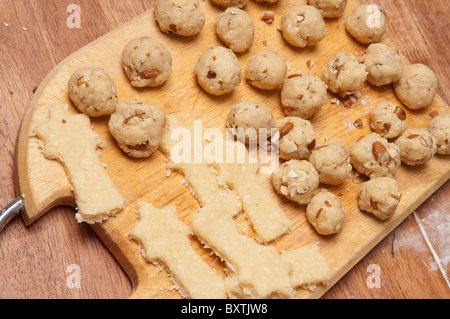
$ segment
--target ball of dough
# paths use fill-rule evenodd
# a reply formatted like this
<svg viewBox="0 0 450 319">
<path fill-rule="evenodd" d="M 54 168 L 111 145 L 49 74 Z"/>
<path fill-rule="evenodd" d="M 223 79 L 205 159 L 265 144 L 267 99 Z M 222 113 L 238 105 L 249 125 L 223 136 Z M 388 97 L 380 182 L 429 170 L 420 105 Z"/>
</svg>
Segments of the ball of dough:
<svg viewBox="0 0 450 319">
<path fill-rule="evenodd" d="M 311 118 L 324 104 L 327 98 L 327 86 L 321 79 L 314 75 L 310 74 L 296 74 L 298 75 L 289 76 L 283 84 L 281 95 L 281 102 L 284 109 L 284 113 L 289 116 L 297 116 L 306 119 Z"/>
<path fill-rule="evenodd" d="M 435 117 L 429 121 L 427 127 L 435 138 L 437 146 L 437 153 L 442 155 L 446 155 L 450 154 L 450 143 L 449 145 L 450 137 L 450 113 L 445 113 Z"/>
<path fill-rule="evenodd" d="M 314 195 L 307 206 L 306 211 L 306 216 L 309 222 L 316 230 L 320 235 L 329 235 L 337 233 L 341 230 L 344 223 L 345 214 L 345 210 L 337 197 L 329 191 L 322 191 Z"/>
<path fill-rule="evenodd" d="M 401 164 L 401 161 L 398 147 L 393 143 L 389 143 L 387 140 L 376 133 L 372 133 L 367 135 L 354 143 L 353 144 L 350 149 L 350 156 L 352 165 L 358 173 L 365 175 L 371 178 L 384 176 L 393 177 L 398 170 Z"/>
<path fill-rule="evenodd" d="M 251 101 L 243 101 L 236 104 L 229 112 L 226 123 L 226 127 L 231 129 L 232 133 L 238 137 L 242 141 L 258 143 L 257 142 L 261 135 L 266 139 L 271 136 L 271 129 L 275 127 L 275 121 L 272 114 L 272 110 L 269 106 Z"/>
<path fill-rule="evenodd" d="M 260 3 L 266 2 L 267 3 L 275 3 L 279 0 L 255 0 L 255 2 Z"/>
<path fill-rule="evenodd" d="M 386 100 L 383 100 L 371 108 L 369 115 L 372 129 L 377 133 L 383 137 L 388 139 L 395 138 L 401 135 L 406 129 L 408 125 L 408 120 L 405 111 L 399 106 L 393 103 Z"/>
<path fill-rule="evenodd" d="M 319 179 L 320 183 L 331 185 L 340 185 L 349 177 L 352 170 L 352 166 L 350 162 L 350 157 L 348 148 L 345 145 L 336 143 L 331 143 L 329 144 L 325 144 L 317 145 L 311 154 L 309 160 L 316 169 L 319 175 Z"/>
<path fill-rule="evenodd" d="M 288 69 L 286 61 L 273 50 L 266 49 L 258 52 L 250 57 L 247 63 L 246 73 L 246 77 L 250 84 L 258 88 L 266 90 L 271 90 L 279 88 L 285 80 Z"/>
<path fill-rule="evenodd" d="M 347 4 L 347 0 L 308 0 L 308 4 L 313 6 L 317 9 L 318 9 L 324 18 L 338 18 L 342 16 L 345 10 Z"/>
<path fill-rule="evenodd" d="M 388 177 L 377 177 L 361 184 L 360 187 L 358 197 L 358 203 L 360 210 L 371 213 L 381 220 L 389 219 L 394 213 L 399 203 L 401 196 L 398 183 L 394 178 Z"/>
<path fill-rule="evenodd" d="M 199 33 L 203 29 L 205 22 L 205 18 L 203 14 L 198 0 L 173 0 L 169 1 L 165 0 L 156 0 L 154 6 L 155 18 L 159 25 L 161 31 L 168 33 L 174 33 L 183 36 L 193 36 Z"/>
<path fill-rule="evenodd" d="M 308 204 L 313 196 L 319 184 L 319 178 L 317 172 L 311 163 L 305 160 L 292 160 L 282 163 L 279 168 L 272 173 L 272 183 L 276 192 L 280 195 L 300 204 Z"/>
<path fill-rule="evenodd" d="M 367 78 L 367 73 L 365 65 L 358 62 L 357 58 L 355 56 L 345 53 L 339 53 L 334 56 L 324 69 L 324 80 L 330 91 L 337 94 L 342 97 L 352 95 L 363 85 Z"/>
<path fill-rule="evenodd" d="M 116 85 L 108 74 L 103 69 L 87 67 L 78 70 L 73 73 L 68 82 L 68 93 L 70 98 L 77 108 L 83 113 L 89 116 L 95 117 L 112 114 L 117 104 L 117 92 Z"/>
<path fill-rule="evenodd" d="M 154 87 L 163 84 L 170 76 L 172 72 L 172 58 L 170 53 L 164 45 L 153 39 L 148 37 L 141 37 L 131 40 L 125 47 L 122 56 L 122 66 L 132 85 L 136 87 L 145 87 L 149 86 Z"/>
<path fill-rule="evenodd" d="M 364 44 L 368 44 L 378 42 L 380 42 L 386 30 L 386 19 L 384 14 L 382 8 L 375 4 L 370 4 L 368 5 L 361 5 L 355 8 L 353 12 L 349 16 L 346 22 L 346 29 L 356 40 Z"/>
<path fill-rule="evenodd" d="M 195 67 L 195 72 L 197 80 L 201 87 L 206 91 L 211 94 L 219 96 L 233 91 L 240 83 L 242 79 L 242 73 L 238 59 L 231 49 L 220 46 L 214 46 L 216 47 L 211 47 L 203 51 Z"/>
<path fill-rule="evenodd" d="M 368 82 L 376 86 L 381 86 L 389 84 L 398 80 L 401 78 L 403 71 L 403 67 L 400 56 L 396 50 L 382 43 L 375 43 L 368 46 L 365 53 L 361 58 L 361 62 L 365 65 L 368 73 L 367 78 Z"/>
<path fill-rule="evenodd" d="M 250 0 L 210 0 L 214 3 L 218 5 L 226 8 L 231 7 L 236 7 L 241 8 L 245 6 L 249 1 Z"/>
<path fill-rule="evenodd" d="M 280 119 L 275 120 L 275 127 L 279 129 L 279 157 L 286 160 L 297 159 L 299 160 L 304 159 L 308 159 L 316 144 L 316 135 L 312 124 L 307 120 L 302 119 L 298 117 L 287 117 Z"/>
<path fill-rule="evenodd" d="M 415 127 L 407 130 L 395 141 L 395 145 L 399 148 L 400 151 L 401 161 L 407 165 L 414 166 L 423 164 L 429 160 L 436 154 L 437 148 L 436 139 L 427 128 Z"/>
<path fill-rule="evenodd" d="M 281 31 L 286 41 L 293 46 L 301 48 L 314 45 L 320 42 L 326 36 L 325 25 L 322 15 L 315 7 L 307 5 L 292 7 L 283 14 L 281 22 Z"/>
<path fill-rule="evenodd" d="M 438 86 L 438 80 L 434 72 L 427 66 L 423 64 L 415 64 L 413 65 L 409 65 L 404 68 L 402 77 L 398 81 L 394 83 L 394 89 L 397 96 L 401 102 L 405 104 L 409 108 L 415 110 L 424 108 L 432 104 L 433 99 L 437 92 Z"/>
<path fill-rule="evenodd" d="M 225 44 L 230 49 L 235 52 L 244 52 L 252 46 L 254 39 L 254 25 L 250 16 L 247 12 L 236 7 L 230 7 L 216 17 L 216 31 L 219 37 Z"/>
<path fill-rule="evenodd" d="M 164 111 L 156 105 L 135 100 L 118 103 L 115 111 L 111 116 L 108 125 L 110 132 L 117 142 L 120 148 L 128 155 L 134 157 L 148 157 L 157 149 L 162 139 L 166 123 L 166 117 Z"/>
</svg>

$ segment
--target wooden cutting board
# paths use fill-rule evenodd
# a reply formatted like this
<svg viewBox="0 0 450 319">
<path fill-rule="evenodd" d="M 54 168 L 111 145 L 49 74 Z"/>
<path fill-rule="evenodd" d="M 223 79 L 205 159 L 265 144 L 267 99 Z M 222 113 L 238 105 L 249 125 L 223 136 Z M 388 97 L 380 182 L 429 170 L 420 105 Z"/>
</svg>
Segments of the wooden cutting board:
<svg viewBox="0 0 450 319">
<path fill-rule="evenodd" d="M 182 38 L 161 33 L 153 19 L 153 9 L 100 38 L 62 61 L 42 82 L 27 109 L 18 137 L 16 155 L 16 187 L 25 197 L 24 221 L 29 224 L 57 205 L 74 205 L 74 198 L 62 166 L 58 162 L 44 159 L 35 138 L 29 138 L 33 128 L 47 117 L 49 109 L 53 104 L 68 105 L 72 112 L 77 112 L 67 97 L 67 82 L 72 72 L 81 67 L 92 66 L 104 68 L 117 84 L 119 101 L 135 99 L 154 103 L 162 107 L 167 114 L 173 114 L 189 125 L 195 119 L 203 120 L 204 129 L 211 127 L 223 128 L 229 109 L 240 100 L 252 100 L 272 106 L 275 118 L 283 117 L 278 90 L 268 92 L 253 88 L 244 80 L 233 93 L 220 97 L 210 96 L 199 87 L 194 78 L 193 67 L 204 49 L 221 43 L 215 32 L 215 16 L 224 9 L 205 2 L 200 2 L 206 18 L 206 25 L 200 34 L 192 38 Z M 130 240 L 128 234 L 136 223 L 135 206 L 138 201 L 145 200 L 157 207 L 176 205 L 179 218 L 188 224 L 193 213 L 197 211 L 198 204 L 185 186 L 181 184 L 182 176 L 174 173 L 167 177 L 163 153 L 158 152 L 148 159 L 132 159 L 122 153 L 110 135 L 107 126 L 108 118 L 92 119 L 93 128 L 106 141 L 100 158 L 108 165 L 106 169 L 125 199 L 125 208 L 119 215 L 92 227 L 129 275 L 134 286 L 133 298 L 180 298 L 178 292 L 171 290 L 172 284 L 165 271 L 144 261 L 135 242 Z M 283 208 L 293 223 L 293 230 L 273 244 L 279 251 L 294 249 L 310 243 L 317 243 L 333 269 L 333 277 L 328 285 L 320 286 L 313 292 L 300 289 L 296 298 L 318 298 L 348 271 L 370 250 L 450 177 L 449 157 L 436 156 L 422 167 L 411 168 L 402 166 L 396 176 L 401 188 L 403 196 L 396 213 L 390 220 L 381 222 L 358 209 L 356 199 L 360 178 L 353 176 L 341 187 L 320 186 L 341 195 L 341 200 L 346 209 L 345 226 L 339 234 L 328 237 L 317 235 L 304 216 L 305 207 L 282 199 L 273 192 L 269 176 L 260 175 L 261 180 L 270 196 Z M 277 28 L 284 10 L 300 3 L 293 0 L 286 0 L 271 6 L 260 6 L 251 1 L 245 8 L 253 18 L 256 30 L 255 42 L 249 51 L 238 55 L 243 71 L 250 55 L 264 48 L 276 50 L 290 65 L 289 74 L 310 73 L 320 76 L 326 63 L 339 51 L 359 55 L 366 49 L 345 32 L 344 20 L 358 2 L 350 0 L 342 19 L 326 21 L 327 37 L 314 48 L 299 49 L 286 44 Z M 359 137 L 370 133 L 367 114 L 369 108 L 383 98 L 398 103 L 391 86 L 376 88 L 367 84 L 361 91 L 362 97 L 350 108 L 329 102 L 336 96 L 330 94 L 323 108 L 311 121 L 315 128 L 319 142 L 340 142 L 350 147 Z M 132 39 L 139 36 L 151 36 L 162 42 L 171 52 L 173 59 L 173 72 L 168 82 L 157 88 L 136 89 L 131 86 L 120 66 L 120 59 L 123 47 Z M 431 111 L 446 112 L 448 107 L 438 95 L 430 107 L 422 111 L 408 112 L 409 127 L 426 126 Z M 223 265 L 193 237 L 193 246 L 218 273 L 223 274 Z M 261 11 L 269 9 L 275 12 L 275 22 L 269 25 L 260 20 Z M 352 123 L 360 117 L 367 126 L 358 130 Z M 310 70 L 306 65 L 308 59 L 314 63 Z M 394 46 L 387 38 L 382 41 Z"/>
</svg>

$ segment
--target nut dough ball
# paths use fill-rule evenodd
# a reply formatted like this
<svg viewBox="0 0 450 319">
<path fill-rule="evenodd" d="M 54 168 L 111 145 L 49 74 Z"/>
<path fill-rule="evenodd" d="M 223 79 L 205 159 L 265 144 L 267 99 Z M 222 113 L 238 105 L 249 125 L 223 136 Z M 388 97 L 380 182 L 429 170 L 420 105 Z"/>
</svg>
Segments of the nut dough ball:
<svg viewBox="0 0 450 319">
<path fill-rule="evenodd" d="M 220 46 L 215 46 L 204 50 L 195 67 L 196 78 L 201 87 L 206 91 L 211 94 L 219 96 L 230 92 L 236 88 L 240 84 L 242 77 L 242 73 L 239 62 L 235 54 L 230 49 Z"/>
<path fill-rule="evenodd" d="M 355 39 L 361 43 L 366 44 L 380 42 L 386 30 L 386 19 L 384 14 L 382 8 L 375 4 L 371 4 L 367 5 L 361 5 L 354 9 L 354 10 L 349 16 L 346 23 L 346 29 Z"/>
<path fill-rule="evenodd" d="M 394 83 L 394 89 L 397 96 L 401 102 L 405 104 L 409 108 L 415 110 L 424 108 L 432 104 L 433 99 L 437 92 L 438 86 L 438 80 L 435 74 L 428 66 L 421 64 L 407 65 L 403 70 L 403 74 L 399 81 Z"/>
<path fill-rule="evenodd" d="M 116 86 L 112 79 L 104 70 L 97 68 L 92 68 L 88 67 L 77 70 L 73 73 L 68 82 L 68 93 L 71 100 L 82 113 L 94 117 L 111 114 L 114 110 L 117 104 L 117 91 Z"/>
<path fill-rule="evenodd" d="M 266 90 L 271 90 L 279 88 L 285 80 L 288 69 L 286 61 L 273 50 L 266 49 L 258 52 L 250 57 L 247 63 L 246 77 L 250 84 L 258 88 Z"/>
<path fill-rule="evenodd" d="M 272 110 L 269 106 L 251 101 L 242 101 L 235 105 L 230 111 L 227 118 L 226 127 L 232 129 L 232 133 L 237 136 L 240 140 L 248 142 L 250 141 L 256 143 L 258 140 L 260 134 L 265 137 L 269 138 L 271 135 L 271 129 L 275 127 L 275 122 L 272 114 Z M 261 129 L 267 129 L 264 131 Z"/>
<path fill-rule="evenodd" d="M 401 107 L 390 102 L 386 100 L 383 100 L 371 108 L 369 115 L 372 129 L 377 133 L 383 137 L 388 139 L 395 138 L 401 135 L 406 129 L 408 125 L 408 120 L 405 112 Z"/>
<path fill-rule="evenodd" d="M 319 184 L 319 180 L 317 172 L 311 163 L 305 160 L 292 160 L 282 163 L 279 168 L 272 173 L 272 183 L 276 192 L 280 195 L 300 204 L 308 204 L 313 196 Z"/>
<path fill-rule="evenodd" d="M 252 46 L 254 39 L 254 24 L 249 14 L 243 10 L 235 7 L 230 7 L 216 17 L 216 31 L 218 35 L 228 48 L 229 48 L 234 52 L 244 52 Z"/>
<path fill-rule="evenodd" d="M 241 8 L 245 6 L 249 1 L 250 0 L 210 0 L 214 3 L 220 6 L 227 8 L 232 7 L 236 7 Z"/>
<path fill-rule="evenodd" d="M 435 138 L 437 146 L 437 153 L 442 155 L 446 155 L 450 154 L 450 143 L 449 145 L 450 137 L 450 113 L 446 113 L 437 116 L 430 120 L 427 127 Z"/>
<path fill-rule="evenodd" d="M 313 196 L 306 209 L 306 216 L 309 222 L 316 230 L 320 235 L 329 235 L 337 233 L 341 230 L 344 222 L 345 214 L 345 210 L 337 197 L 329 191 L 322 191 Z"/>
<path fill-rule="evenodd" d="M 366 67 L 368 73 L 367 78 L 368 82 L 376 86 L 381 86 L 389 84 L 398 80 L 401 78 L 403 71 L 403 67 L 400 56 L 397 51 L 382 43 L 375 43 L 370 45 L 369 45 L 364 55 L 362 56 L 361 61 Z"/>
<path fill-rule="evenodd" d="M 320 183 L 331 185 L 340 185 L 349 177 L 352 170 L 352 166 L 350 163 L 350 158 L 349 151 L 345 145 L 334 143 L 326 144 L 317 145 L 315 149 L 312 152 L 309 160 L 316 169 L 319 175 L 319 179 Z"/>
<path fill-rule="evenodd" d="M 314 45 L 320 42 L 326 36 L 325 24 L 322 16 L 318 10 L 312 6 L 306 5 L 289 8 L 283 15 L 281 22 L 281 29 L 283 36 L 287 42 L 296 47 L 300 47 L 301 48 Z"/>
<path fill-rule="evenodd" d="M 347 2 L 347 0 L 308 0 L 308 4 L 313 6 L 317 9 L 318 9 L 324 18 L 338 18 L 342 16 L 345 10 Z"/>
<path fill-rule="evenodd" d="M 162 109 L 152 104 L 142 102 L 133 101 L 122 102 L 118 104 L 115 111 L 111 116 L 108 124 L 110 132 L 118 143 L 120 148 L 128 155 L 134 157 L 148 157 L 157 149 L 162 139 L 165 127 L 166 117 Z"/>
<path fill-rule="evenodd" d="M 355 142 L 350 149 L 350 153 L 351 163 L 357 172 L 371 178 L 384 176 L 393 177 L 398 170 L 401 164 L 400 156 L 398 147 L 393 143 L 389 143 L 387 140 L 376 133 L 372 133 Z"/>
<path fill-rule="evenodd" d="M 345 53 L 339 53 L 333 57 L 326 66 L 323 74 L 325 83 L 327 84 L 330 91 L 337 94 L 342 97 L 352 95 L 363 85 L 367 78 L 367 73 L 365 65 L 359 63 L 355 56 Z"/>
<path fill-rule="evenodd" d="M 142 37 L 131 40 L 123 50 L 122 59 L 122 66 L 132 85 L 136 87 L 154 87 L 163 84 L 170 76 L 172 72 L 172 58 L 170 53 L 165 46 L 153 39 L 148 37 Z"/>
<path fill-rule="evenodd" d="M 401 161 L 407 165 L 414 166 L 423 164 L 432 158 L 435 154 L 437 150 L 436 138 L 434 137 L 428 129 L 420 127 L 410 129 L 406 130 L 395 142 L 400 151 Z"/>
<path fill-rule="evenodd" d="M 281 93 L 281 102 L 284 108 L 284 113 L 289 116 L 297 116 L 306 119 L 311 118 L 324 104 L 327 98 L 327 86 L 321 79 L 311 74 L 299 74 L 290 76 L 284 82 Z"/>
<path fill-rule="evenodd" d="M 275 127 L 279 129 L 279 157 L 286 160 L 295 159 L 308 159 L 312 150 L 314 149 L 316 142 L 316 135 L 312 124 L 307 120 L 296 117 L 284 117 L 286 118 L 279 119 L 275 121 Z"/>
<path fill-rule="evenodd" d="M 255 0 L 255 2 L 260 3 L 266 2 L 267 3 L 275 3 L 279 0 Z"/>
<path fill-rule="evenodd" d="M 377 177 L 361 184 L 360 187 L 358 197 L 358 203 L 360 210 L 372 213 L 373 215 L 382 220 L 389 219 L 394 213 L 398 205 L 401 198 L 398 182 L 394 179 L 390 177 Z"/>
<path fill-rule="evenodd" d="M 155 14 L 155 18 L 159 25 L 161 31 L 168 33 L 174 33 L 183 36 L 193 36 L 199 33 L 203 29 L 205 22 L 205 18 L 203 14 L 198 0 L 173 0 L 169 1 L 165 0 L 156 0 L 154 6 Z"/>
</svg>

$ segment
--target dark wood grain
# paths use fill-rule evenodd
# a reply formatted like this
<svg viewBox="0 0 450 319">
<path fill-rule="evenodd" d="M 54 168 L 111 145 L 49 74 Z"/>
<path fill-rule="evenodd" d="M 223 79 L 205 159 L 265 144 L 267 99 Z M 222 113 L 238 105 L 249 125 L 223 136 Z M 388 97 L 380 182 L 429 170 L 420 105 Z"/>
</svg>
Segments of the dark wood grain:
<svg viewBox="0 0 450 319">
<path fill-rule="evenodd" d="M 106 33 L 151 8 L 154 2 L 150 0 L 0 0 L 0 163 L 0 208 L 15 198 L 13 175 L 15 139 L 26 107 L 35 89 L 50 70 L 68 55 Z M 20 218 L 16 218 L 0 235 L 0 257 L 2 270 L 0 274 L 0 298 L 127 298 L 133 289 L 128 278 L 88 225 L 75 223 L 73 208 L 58 207 L 27 228 Z M 443 274 L 448 272 L 449 223 L 450 182 L 444 186 L 378 245 L 326 294 L 323 298 L 450 298 L 450 289 Z M 388 28 L 387 35 L 412 62 L 421 62 L 427 64 L 436 72 L 440 82 L 439 93 L 449 104 L 450 62 L 447 54 L 450 50 L 448 21 L 450 17 L 449 0 L 362 0 L 367 3 L 372 2 L 382 5 L 388 18 Z M 82 17 L 81 29 L 69 29 L 66 24 L 67 6 L 73 3 L 80 5 Z M 69 275 L 66 268 L 73 263 L 80 266 L 82 279 L 80 289 L 68 287 L 66 282 Z M 379 265 L 381 272 L 381 288 L 370 288 L 365 284 L 370 273 L 366 269 L 371 264 Z"/>
</svg>

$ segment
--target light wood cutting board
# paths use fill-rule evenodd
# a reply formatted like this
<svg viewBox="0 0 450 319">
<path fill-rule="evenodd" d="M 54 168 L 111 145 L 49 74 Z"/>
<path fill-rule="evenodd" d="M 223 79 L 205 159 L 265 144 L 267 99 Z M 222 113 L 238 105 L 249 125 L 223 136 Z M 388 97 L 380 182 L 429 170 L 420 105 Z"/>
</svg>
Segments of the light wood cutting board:
<svg viewBox="0 0 450 319">
<path fill-rule="evenodd" d="M 211 127 L 223 128 L 229 109 L 240 100 L 252 100 L 272 106 L 275 118 L 284 117 L 280 100 L 280 90 L 264 91 L 253 88 L 244 80 L 234 92 L 221 97 L 210 96 L 199 87 L 194 78 L 193 67 L 204 49 L 221 43 L 215 32 L 215 16 L 223 10 L 207 1 L 200 3 L 206 18 L 206 25 L 200 34 L 190 39 L 162 34 L 153 20 L 153 9 L 100 38 L 62 61 L 42 82 L 27 109 L 18 137 L 16 148 L 16 184 L 19 193 L 25 196 L 25 211 L 22 215 L 26 224 L 30 224 L 53 207 L 60 205 L 74 205 L 74 198 L 62 166 L 55 161 L 45 159 L 38 147 L 36 139 L 30 137 L 33 128 L 47 117 L 49 109 L 53 104 L 68 105 L 71 111 L 78 112 L 72 105 L 67 95 L 67 82 L 71 74 L 78 68 L 89 66 L 101 67 L 109 73 L 117 85 L 119 101 L 135 99 L 154 103 L 162 107 L 167 114 L 173 114 L 189 125 L 196 119 L 203 120 L 204 129 Z M 165 271 L 144 261 L 135 242 L 130 240 L 128 234 L 136 223 L 135 206 L 138 201 L 145 200 L 157 207 L 176 205 L 179 218 L 189 225 L 192 214 L 198 210 L 198 203 L 181 182 L 183 177 L 174 172 L 167 178 L 164 155 L 158 151 L 148 159 L 133 159 L 122 153 L 108 132 L 107 117 L 99 119 L 92 119 L 93 128 L 106 142 L 103 148 L 101 160 L 108 165 L 106 169 L 125 199 L 125 209 L 115 217 L 92 227 L 129 275 L 134 287 L 132 298 L 180 298 L 178 292 L 171 290 L 172 284 Z M 390 220 L 381 222 L 370 215 L 359 211 L 356 201 L 357 192 L 362 179 L 353 175 L 341 187 L 321 186 L 339 195 L 346 210 L 345 225 L 339 234 L 327 237 L 317 235 L 305 218 L 305 207 L 280 198 L 272 189 L 269 176 L 261 174 L 261 180 L 270 196 L 283 208 L 293 223 L 293 231 L 272 244 L 280 251 L 294 249 L 310 243 L 317 243 L 333 269 L 333 277 L 328 285 L 320 286 L 313 292 L 299 289 L 297 298 L 318 298 L 337 281 L 430 195 L 450 178 L 449 157 L 436 156 L 424 166 L 413 168 L 402 166 L 396 176 L 401 188 L 403 196 L 396 213 Z M 276 50 L 291 66 L 288 74 L 310 73 L 320 76 L 327 62 L 339 51 L 360 55 L 366 47 L 356 42 L 346 33 L 344 24 L 346 17 L 358 3 L 350 0 L 343 18 L 326 21 L 327 37 L 314 48 L 299 49 L 286 44 L 277 28 L 284 10 L 305 1 L 284 0 L 274 5 L 258 5 L 252 1 L 245 8 L 253 18 L 256 30 L 255 42 L 249 51 L 238 56 L 243 72 L 250 55 L 266 48 Z M 371 106 L 383 99 L 399 103 L 391 86 L 376 88 L 366 84 L 361 90 L 362 98 L 350 108 L 329 102 L 337 96 L 330 94 L 323 108 L 312 120 L 319 142 L 340 142 L 350 147 L 356 139 L 371 132 L 367 114 Z M 139 36 L 151 36 L 163 43 L 171 52 L 173 59 L 173 72 L 167 83 L 157 88 L 136 89 L 131 86 L 120 66 L 120 59 L 123 47 L 132 39 Z M 422 111 L 408 112 L 409 127 L 426 126 L 431 111 L 446 112 L 448 107 L 438 95 L 430 107 Z M 200 255 L 223 276 L 224 265 L 193 237 L 191 242 Z M 261 12 L 269 9 L 275 12 L 275 22 L 269 25 L 260 20 Z M 367 125 L 359 130 L 351 123 L 360 118 Z M 314 63 L 310 70 L 305 63 L 310 60 Z M 382 42 L 394 47 L 385 37 Z"/>
</svg>

